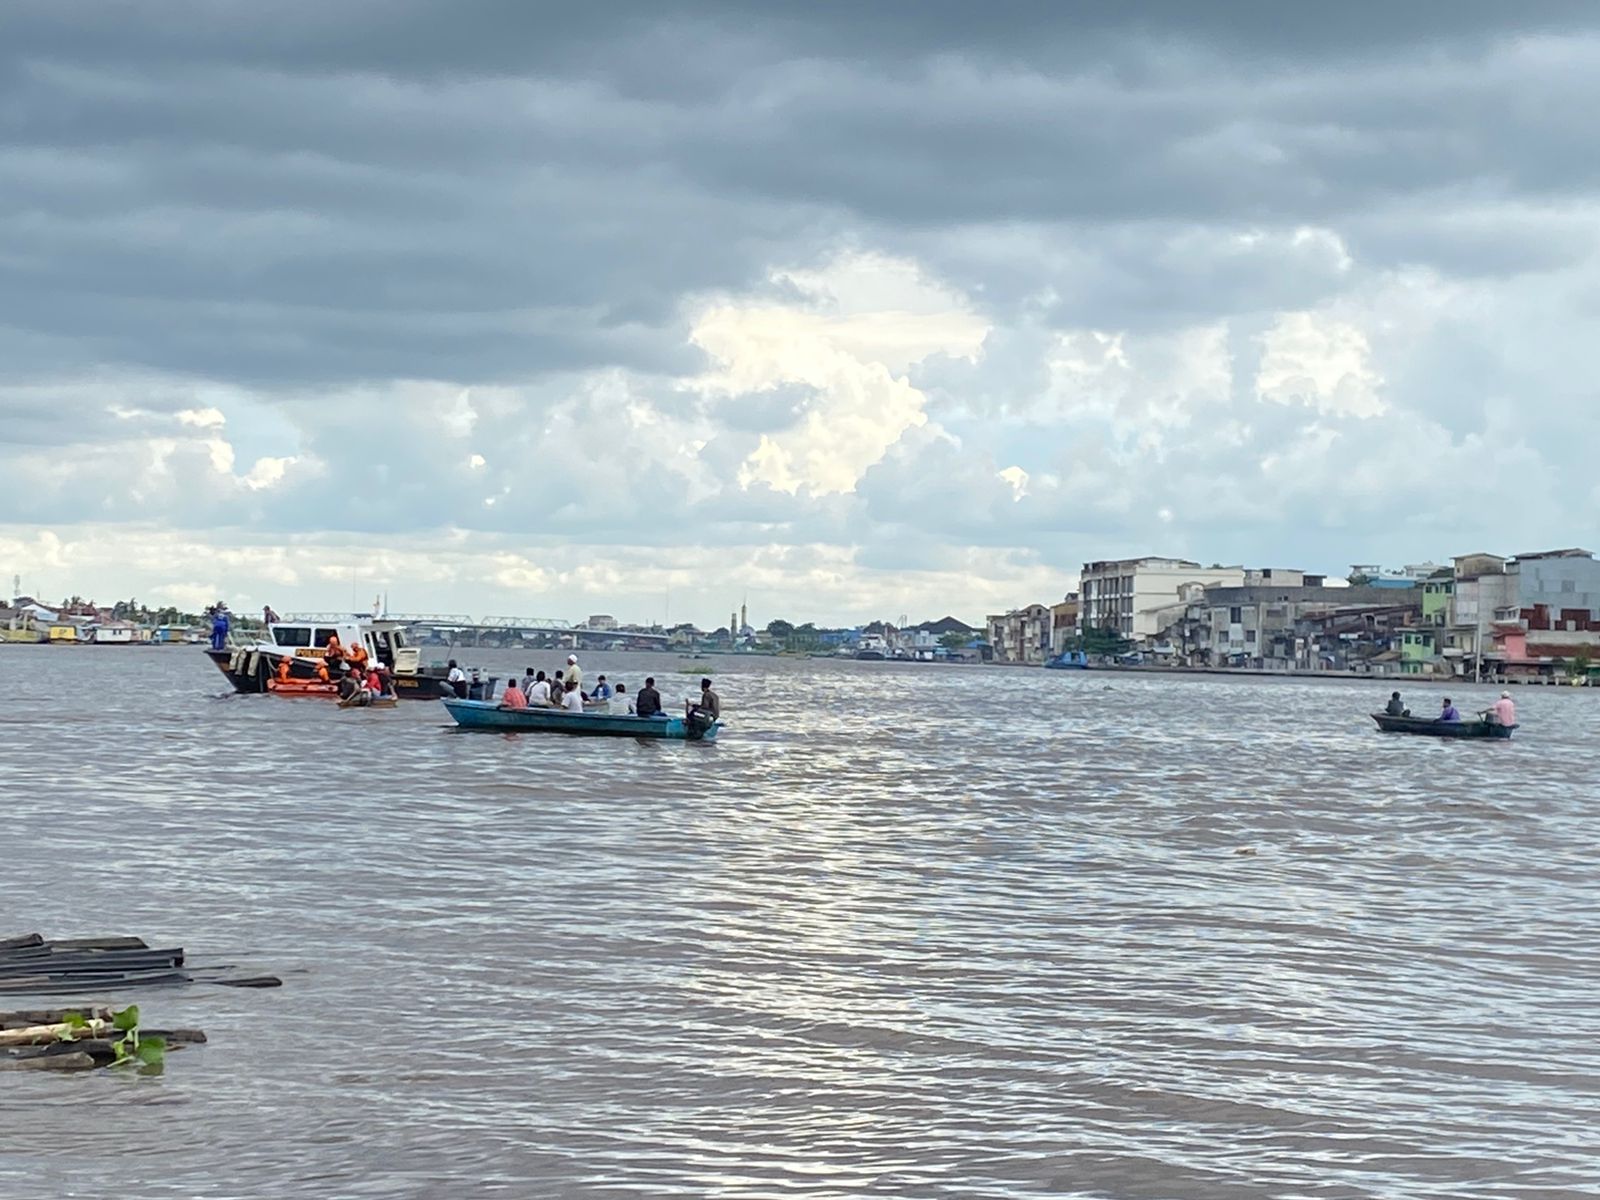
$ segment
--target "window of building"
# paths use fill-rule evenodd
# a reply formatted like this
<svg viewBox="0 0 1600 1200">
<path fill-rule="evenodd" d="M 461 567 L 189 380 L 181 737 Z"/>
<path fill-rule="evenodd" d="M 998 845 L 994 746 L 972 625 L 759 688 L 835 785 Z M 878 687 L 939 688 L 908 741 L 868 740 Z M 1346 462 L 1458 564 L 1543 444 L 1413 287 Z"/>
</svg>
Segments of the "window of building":
<svg viewBox="0 0 1600 1200">
<path fill-rule="evenodd" d="M 1254 629 L 1247 629 L 1244 634 L 1246 643 L 1255 643 L 1257 639 L 1257 631 Z"/>
<path fill-rule="evenodd" d="M 1238 624 L 1242 622 L 1242 606 L 1232 606 L 1230 609 L 1230 622 L 1233 624 Z"/>
</svg>

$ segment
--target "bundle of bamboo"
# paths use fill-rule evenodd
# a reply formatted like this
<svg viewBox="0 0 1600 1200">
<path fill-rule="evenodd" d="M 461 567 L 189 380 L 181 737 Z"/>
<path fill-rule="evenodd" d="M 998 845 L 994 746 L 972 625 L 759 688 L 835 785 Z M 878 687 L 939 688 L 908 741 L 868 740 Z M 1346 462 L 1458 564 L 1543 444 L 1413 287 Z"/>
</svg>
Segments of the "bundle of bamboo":
<svg viewBox="0 0 1600 1200">
<path fill-rule="evenodd" d="M 137 937 L 103 937 L 49 941 L 35 933 L 0 940 L 0 994 L 52 994 L 83 991 L 88 988 L 112 989 L 202 982 L 234 987 L 279 987 L 282 980 L 270 975 L 249 975 L 233 964 L 187 966 L 183 948 L 153 949 Z"/>
</svg>

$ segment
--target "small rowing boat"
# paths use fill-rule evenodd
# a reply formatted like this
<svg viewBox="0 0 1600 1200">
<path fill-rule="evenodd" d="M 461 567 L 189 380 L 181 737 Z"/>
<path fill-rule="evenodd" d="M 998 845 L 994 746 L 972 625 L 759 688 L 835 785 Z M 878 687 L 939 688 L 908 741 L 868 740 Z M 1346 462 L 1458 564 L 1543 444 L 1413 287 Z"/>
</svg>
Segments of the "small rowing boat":
<svg viewBox="0 0 1600 1200">
<path fill-rule="evenodd" d="M 587 736 L 605 736 L 698 741 L 715 741 L 721 722 L 679 716 L 646 717 L 585 711 L 578 713 L 549 708 L 505 709 L 493 701 L 477 701 L 444 697 L 441 702 L 461 728 L 505 732 L 545 732 Z"/>
<path fill-rule="evenodd" d="M 1373 713 L 1372 718 L 1383 732 L 1444 738 L 1509 740 L 1517 726 L 1492 723 L 1486 720 L 1458 721 L 1445 722 L 1434 719 Z"/>
<path fill-rule="evenodd" d="M 375 697 L 358 694 L 339 701 L 337 706 L 342 709 L 353 708 L 393 708 L 398 706 L 398 698 L 394 696 Z"/>
</svg>

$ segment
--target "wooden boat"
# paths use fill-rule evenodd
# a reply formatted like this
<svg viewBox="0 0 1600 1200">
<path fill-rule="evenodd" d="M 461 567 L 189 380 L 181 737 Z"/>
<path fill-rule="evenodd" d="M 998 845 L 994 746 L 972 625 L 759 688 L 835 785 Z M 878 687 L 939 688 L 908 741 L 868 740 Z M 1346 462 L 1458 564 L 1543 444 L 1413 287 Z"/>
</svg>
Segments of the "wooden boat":
<svg viewBox="0 0 1600 1200">
<path fill-rule="evenodd" d="M 639 718 L 635 716 L 593 712 L 574 713 L 548 708 L 504 709 L 496 701 L 475 701 L 444 697 L 441 702 L 461 728 L 507 732 L 544 732 L 591 736 L 605 736 L 700 741 L 715 741 L 721 722 L 703 725 L 680 716 Z"/>
<path fill-rule="evenodd" d="M 398 700 L 396 696 L 369 697 L 363 698 L 359 695 L 338 701 L 338 707 L 342 709 L 355 708 L 393 708 L 398 706 Z"/>
<path fill-rule="evenodd" d="M 1373 713 L 1372 718 L 1382 731 L 1443 738 L 1488 739 L 1509 740 L 1517 726 L 1496 724 L 1482 719 L 1469 721 L 1445 722 L 1434 719 Z"/>
<path fill-rule="evenodd" d="M 1061 654 L 1046 661 L 1044 666 L 1049 669 L 1075 669 L 1080 670 L 1091 669 L 1091 665 L 1086 654 L 1081 651 L 1066 651 Z"/>
</svg>

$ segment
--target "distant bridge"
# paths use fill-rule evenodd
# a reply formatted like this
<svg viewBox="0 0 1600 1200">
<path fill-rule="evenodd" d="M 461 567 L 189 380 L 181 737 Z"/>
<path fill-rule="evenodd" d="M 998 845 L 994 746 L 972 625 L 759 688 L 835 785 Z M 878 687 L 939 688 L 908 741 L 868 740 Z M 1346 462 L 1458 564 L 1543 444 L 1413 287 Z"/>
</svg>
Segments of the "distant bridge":
<svg viewBox="0 0 1600 1200">
<path fill-rule="evenodd" d="M 669 634 L 625 629 L 597 629 L 549 617 L 487 616 L 478 618 L 465 614 L 437 613 L 389 613 L 380 618 L 403 625 L 414 641 L 476 646 L 515 645 L 566 646 L 574 648 L 602 648 L 618 642 L 666 647 L 669 641 Z M 368 614 L 340 613 L 293 613 L 286 620 L 328 622 L 371 619 Z"/>
</svg>

